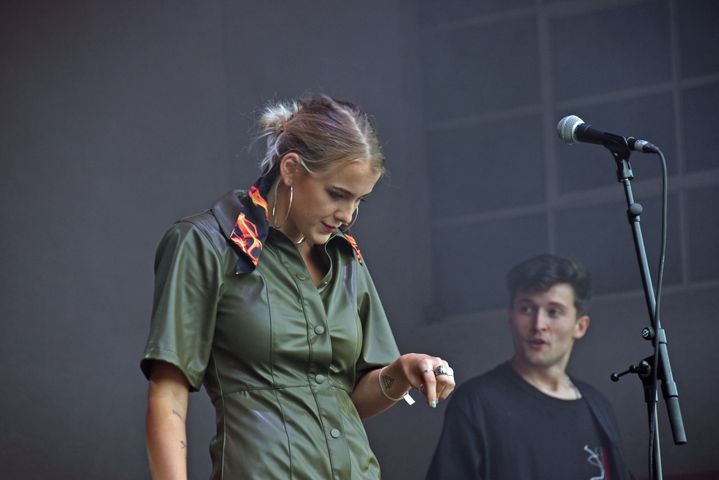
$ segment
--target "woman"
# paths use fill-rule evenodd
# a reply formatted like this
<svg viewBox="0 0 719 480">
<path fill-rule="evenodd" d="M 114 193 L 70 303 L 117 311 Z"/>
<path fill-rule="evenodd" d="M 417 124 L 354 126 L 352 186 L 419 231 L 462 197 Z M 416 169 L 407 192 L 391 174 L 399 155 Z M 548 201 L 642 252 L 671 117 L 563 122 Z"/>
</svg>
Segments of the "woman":
<svg viewBox="0 0 719 480">
<path fill-rule="evenodd" d="M 439 358 L 421 354 L 407 354 L 400 356 L 379 299 L 357 244 L 346 231 L 356 218 L 360 202 L 370 194 L 384 170 L 384 159 L 374 130 L 367 116 L 354 105 L 322 96 L 267 108 L 259 121 L 268 145 L 260 179 L 247 191 L 230 192 L 206 212 L 179 221 L 166 233 L 157 250 L 155 295 L 151 330 L 141 367 L 150 380 L 146 432 L 152 478 L 186 478 L 186 417 L 189 391 L 198 390 L 203 383 L 216 409 L 217 431 L 210 447 L 213 464 L 212 478 L 372 479 L 380 476 L 378 462 L 369 447 L 361 419 L 388 409 L 412 388 L 420 388 L 432 408 L 455 388 L 451 368 Z"/>
</svg>

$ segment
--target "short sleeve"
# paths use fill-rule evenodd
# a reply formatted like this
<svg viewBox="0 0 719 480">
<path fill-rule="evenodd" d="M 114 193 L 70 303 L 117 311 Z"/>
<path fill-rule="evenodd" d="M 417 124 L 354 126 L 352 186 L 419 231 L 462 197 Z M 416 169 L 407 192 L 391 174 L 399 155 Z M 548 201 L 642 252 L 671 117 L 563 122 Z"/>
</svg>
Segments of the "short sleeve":
<svg viewBox="0 0 719 480">
<path fill-rule="evenodd" d="M 380 299 L 365 263 L 358 264 L 357 274 L 358 312 L 363 327 L 363 338 L 362 351 L 356 366 L 357 379 L 371 370 L 385 366 L 394 361 L 400 354 Z"/>
<path fill-rule="evenodd" d="M 222 278 L 219 255 L 213 247 L 206 233 L 190 222 L 182 221 L 172 226 L 164 236 L 157 248 L 155 262 L 155 287 L 150 331 L 140 368 L 149 379 L 152 360 L 161 360 L 176 366 L 185 376 L 192 390 L 199 390 L 212 348 L 218 299 Z"/>
</svg>

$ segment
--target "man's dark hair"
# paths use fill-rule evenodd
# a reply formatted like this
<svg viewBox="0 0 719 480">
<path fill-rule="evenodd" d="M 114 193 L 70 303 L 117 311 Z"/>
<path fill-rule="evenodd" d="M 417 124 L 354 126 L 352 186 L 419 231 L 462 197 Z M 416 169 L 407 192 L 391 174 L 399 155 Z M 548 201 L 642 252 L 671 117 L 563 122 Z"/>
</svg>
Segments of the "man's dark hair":
<svg viewBox="0 0 719 480">
<path fill-rule="evenodd" d="M 564 283 L 568 284 L 573 288 L 575 301 L 574 301 L 578 316 L 585 315 L 588 309 L 591 295 L 591 278 L 589 272 L 580 264 L 570 259 L 549 254 L 542 254 L 521 262 L 510 269 L 506 277 L 506 284 L 510 294 L 510 305 L 513 301 L 518 292 L 526 292 L 530 293 L 545 292 L 557 284 Z"/>
</svg>

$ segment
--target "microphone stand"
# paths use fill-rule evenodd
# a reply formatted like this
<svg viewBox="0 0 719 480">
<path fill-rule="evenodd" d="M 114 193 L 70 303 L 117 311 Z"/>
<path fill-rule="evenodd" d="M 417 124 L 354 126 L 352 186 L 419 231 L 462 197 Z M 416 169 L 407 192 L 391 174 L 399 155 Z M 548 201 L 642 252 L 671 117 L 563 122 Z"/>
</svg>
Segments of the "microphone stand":
<svg viewBox="0 0 719 480">
<path fill-rule="evenodd" d="M 645 299 L 651 324 L 642 330 L 642 338 L 653 342 L 654 354 L 640 361 L 637 366 L 632 365 L 624 372 L 611 374 L 611 379 L 616 382 L 620 377 L 629 373 L 637 374 L 642 381 L 650 428 L 654 436 L 649 438 L 653 448 L 652 467 L 654 480 L 662 480 L 662 468 L 659 429 L 657 414 L 657 406 L 658 398 L 653 369 L 656 361 L 656 378 L 661 382 L 663 395 L 666 405 L 675 444 L 680 445 L 687 442 L 679 402 L 677 387 L 673 377 L 668 354 L 666 333 L 662 327 L 656 309 L 656 300 L 641 229 L 640 218 L 643 208 L 639 203 L 635 202 L 631 185 L 631 181 L 634 177 L 629 160 L 631 152 L 626 138 L 616 135 L 614 141 L 605 144 L 612 154 L 616 163 L 618 181 L 623 184 L 628 208 L 626 214 L 632 230 L 636 256 L 639 264 Z"/>
</svg>

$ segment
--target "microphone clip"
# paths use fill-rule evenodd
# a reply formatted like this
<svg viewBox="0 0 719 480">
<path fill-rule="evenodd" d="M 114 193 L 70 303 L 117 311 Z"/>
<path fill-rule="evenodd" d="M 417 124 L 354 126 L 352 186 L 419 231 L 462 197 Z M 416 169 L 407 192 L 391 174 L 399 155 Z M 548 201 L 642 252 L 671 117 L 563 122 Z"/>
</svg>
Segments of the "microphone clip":
<svg viewBox="0 0 719 480">
<path fill-rule="evenodd" d="M 649 376 L 651 372 L 651 364 L 649 363 L 652 359 L 652 357 L 648 357 L 640 361 L 638 365 L 631 365 L 624 371 L 618 373 L 614 372 L 610 375 L 610 379 L 614 382 L 618 382 L 621 377 L 630 374 L 638 374 L 641 378 L 645 378 Z"/>
</svg>

